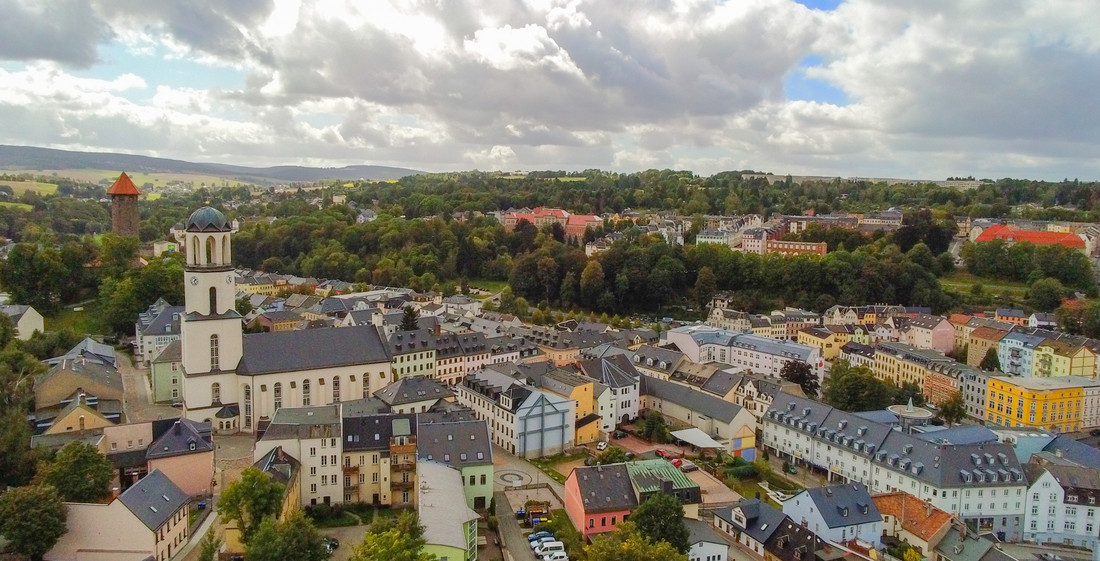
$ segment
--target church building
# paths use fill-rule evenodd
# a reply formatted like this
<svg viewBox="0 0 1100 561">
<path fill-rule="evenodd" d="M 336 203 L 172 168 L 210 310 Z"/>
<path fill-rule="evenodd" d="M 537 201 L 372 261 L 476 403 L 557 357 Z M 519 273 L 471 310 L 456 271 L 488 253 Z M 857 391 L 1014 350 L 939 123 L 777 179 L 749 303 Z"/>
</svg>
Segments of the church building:
<svg viewBox="0 0 1100 561">
<path fill-rule="evenodd" d="M 246 432 L 252 433 L 265 428 L 279 408 L 323 405 L 368 397 L 389 383 L 390 360 L 386 345 L 375 326 L 364 326 L 263 333 L 244 335 L 242 317 L 235 309 L 235 275 L 232 260 L 231 237 L 238 227 L 221 212 L 211 207 L 204 207 L 195 211 L 184 224 L 178 225 L 171 231 L 186 253 L 185 276 L 185 308 L 180 329 L 183 407 L 187 418 L 209 423 L 220 433 Z"/>
</svg>

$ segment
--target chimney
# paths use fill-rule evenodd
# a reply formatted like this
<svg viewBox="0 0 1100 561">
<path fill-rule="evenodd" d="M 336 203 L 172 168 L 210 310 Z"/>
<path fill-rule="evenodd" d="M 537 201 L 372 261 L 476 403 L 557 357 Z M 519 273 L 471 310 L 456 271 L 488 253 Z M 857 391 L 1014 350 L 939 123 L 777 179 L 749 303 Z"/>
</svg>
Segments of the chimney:
<svg viewBox="0 0 1100 561">
<path fill-rule="evenodd" d="M 181 421 L 177 420 L 174 424 L 173 426 L 173 430 L 174 434 L 178 435 L 182 434 Z"/>
<path fill-rule="evenodd" d="M 931 516 L 933 507 L 930 501 L 926 501 L 925 506 L 926 517 L 930 517 Z"/>
</svg>

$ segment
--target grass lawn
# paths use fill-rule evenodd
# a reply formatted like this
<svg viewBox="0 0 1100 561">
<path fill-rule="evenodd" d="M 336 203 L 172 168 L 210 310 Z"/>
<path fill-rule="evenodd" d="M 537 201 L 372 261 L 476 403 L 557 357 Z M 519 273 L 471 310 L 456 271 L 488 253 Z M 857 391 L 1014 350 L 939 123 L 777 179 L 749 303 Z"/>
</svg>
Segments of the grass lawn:
<svg viewBox="0 0 1100 561">
<path fill-rule="evenodd" d="M 470 287 L 495 293 L 499 292 L 509 285 L 507 281 L 502 281 L 482 279 L 476 279 L 468 282 Z"/>
<path fill-rule="evenodd" d="M 314 526 L 318 528 L 329 528 L 353 526 L 358 525 L 358 521 L 355 516 L 348 512 L 343 512 L 339 515 L 322 519 L 313 519 Z"/>
<path fill-rule="evenodd" d="M 29 212 L 34 209 L 31 205 L 23 203 L 5 202 L 0 202 L 0 206 L 7 207 Z"/>
<path fill-rule="evenodd" d="M 583 460 L 588 454 L 584 452 L 570 454 L 559 454 L 528 460 L 534 465 L 551 478 L 560 483 L 564 484 L 567 476 L 556 470 L 555 466 L 559 464 L 575 461 L 579 459 Z"/>
<path fill-rule="evenodd" d="M 145 199 L 149 201 L 155 201 L 161 198 L 162 194 L 160 193 L 150 193 L 146 195 L 145 194 Z"/>
<path fill-rule="evenodd" d="M 47 195 L 56 193 L 58 186 L 57 184 L 29 181 L 20 181 L 2 180 L 0 183 L 2 185 L 11 187 L 16 197 L 31 191 L 36 192 L 42 195 Z"/>
<path fill-rule="evenodd" d="M 70 328 L 78 334 L 105 334 L 109 332 L 98 309 L 100 304 L 96 301 L 84 305 L 82 311 L 74 311 L 72 306 L 67 306 L 55 314 L 45 317 L 45 325 L 47 330 L 57 330 L 65 328 Z"/>
<path fill-rule="evenodd" d="M 989 279 L 976 276 L 964 270 L 957 270 L 940 278 L 940 283 L 946 288 L 951 288 L 963 293 L 969 294 L 974 284 L 981 284 L 985 295 L 998 295 L 1006 292 L 1011 296 L 1021 298 L 1025 296 L 1028 289 L 1026 284 L 1021 282 L 1008 281 L 1000 279 Z"/>
</svg>

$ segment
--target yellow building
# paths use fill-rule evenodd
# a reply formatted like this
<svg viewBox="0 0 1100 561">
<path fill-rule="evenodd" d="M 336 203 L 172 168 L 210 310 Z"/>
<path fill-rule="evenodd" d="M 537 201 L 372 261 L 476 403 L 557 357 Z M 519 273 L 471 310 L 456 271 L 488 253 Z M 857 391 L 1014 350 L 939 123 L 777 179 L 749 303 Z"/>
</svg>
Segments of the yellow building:
<svg viewBox="0 0 1100 561">
<path fill-rule="evenodd" d="M 1096 368 L 1096 354 L 1082 344 L 1060 339 L 1047 339 L 1037 346 L 1033 354 L 1032 375 L 1038 377 L 1092 376 Z"/>
<path fill-rule="evenodd" d="M 1084 386 L 1095 386 L 1098 382 L 1092 379 L 1076 377 L 1043 378 L 1006 376 L 994 376 L 989 379 L 986 400 L 986 421 L 1009 427 L 1019 427 L 1068 432 L 1080 430 L 1084 392 Z"/>
<path fill-rule="evenodd" d="M 77 400 L 73 402 L 59 413 L 50 426 L 44 433 L 48 435 L 59 434 L 69 432 L 81 432 L 115 425 L 115 423 L 109 420 L 97 411 Z"/>
<path fill-rule="evenodd" d="M 932 364 L 948 364 L 954 362 L 941 353 L 932 350 L 920 349 L 901 343 L 880 343 L 875 346 L 875 357 L 872 370 L 876 377 L 898 386 L 908 383 L 912 383 L 922 388 L 925 384 L 925 378 Z"/>
<path fill-rule="evenodd" d="M 849 341 L 847 330 L 843 329 L 843 326 L 830 326 L 828 327 L 814 327 L 803 329 L 798 332 L 797 343 L 820 349 L 822 358 L 830 361 L 836 358 L 839 353 L 841 347 Z M 831 329 L 831 327 L 837 327 L 837 329 Z"/>
<path fill-rule="evenodd" d="M 541 381 L 542 389 L 574 401 L 576 405 L 575 443 L 578 445 L 595 441 L 600 439 L 600 415 L 598 414 L 594 389 L 595 380 L 563 369 L 554 369 L 543 375 Z"/>
</svg>

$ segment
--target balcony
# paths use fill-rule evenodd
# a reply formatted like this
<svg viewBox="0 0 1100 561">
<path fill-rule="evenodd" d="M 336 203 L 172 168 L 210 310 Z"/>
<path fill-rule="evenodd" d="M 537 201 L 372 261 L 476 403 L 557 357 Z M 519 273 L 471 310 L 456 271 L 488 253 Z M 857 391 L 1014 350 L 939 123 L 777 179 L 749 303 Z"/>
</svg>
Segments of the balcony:
<svg viewBox="0 0 1100 561">
<path fill-rule="evenodd" d="M 358 493 L 358 484 L 353 481 L 351 485 L 345 484 L 344 487 L 344 493 Z"/>
<path fill-rule="evenodd" d="M 416 454 L 416 446 L 415 442 L 411 442 L 403 445 L 395 444 L 391 443 L 390 448 L 391 456 L 397 455 L 412 454 Z"/>
<path fill-rule="evenodd" d="M 359 471 L 359 465 L 352 465 L 350 466 L 343 466 L 342 471 L 344 475 L 357 475 Z"/>
<path fill-rule="evenodd" d="M 395 463 L 391 465 L 391 471 L 396 472 L 414 471 L 416 466 L 415 462 L 404 462 L 400 463 Z"/>
<path fill-rule="evenodd" d="M 401 491 L 407 490 L 411 490 L 416 483 L 413 481 L 391 481 L 391 489 Z"/>
</svg>

